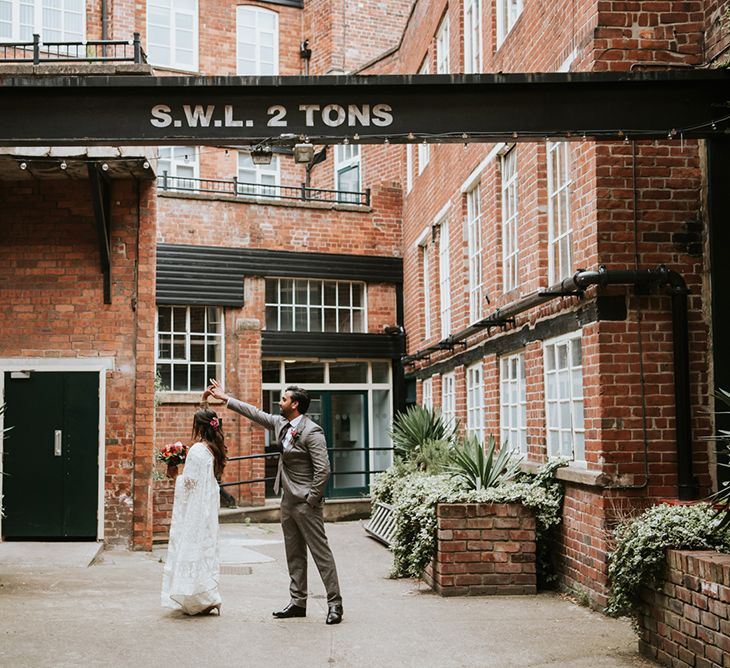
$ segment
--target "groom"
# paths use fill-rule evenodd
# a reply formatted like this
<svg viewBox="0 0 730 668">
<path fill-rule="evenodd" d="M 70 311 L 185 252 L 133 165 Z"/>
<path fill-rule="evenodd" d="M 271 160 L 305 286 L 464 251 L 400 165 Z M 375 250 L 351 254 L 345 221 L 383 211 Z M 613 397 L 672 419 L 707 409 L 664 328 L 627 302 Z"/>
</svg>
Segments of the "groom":
<svg viewBox="0 0 730 668">
<path fill-rule="evenodd" d="M 290 603 L 281 610 L 273 613 L 276 618 L 305 617 L 307 596 L 307 548 L 309 548 L 327 591 L 328 605 L 327 624 L 338 624 L 342 621 L 343 609 L 336 568 L 325 532 L 323 518 L 323 493 L 330 475 L 330 469 L 325 438 L 321 427 L 305 416 L 311 400 L 304 389 L 294 386 L 288 387 L 279 401 L 280 417 L 268 414 L 253 406 L 230 397 L 222 389 L 216 380 L 212 379 L 202 399 L 210 395 L 226 403 L 228 408 L 273 431 L 281 449 L 274 490 L 277 494 L 282 488 L 281 517 L 290 582 Z"/>
</svg>

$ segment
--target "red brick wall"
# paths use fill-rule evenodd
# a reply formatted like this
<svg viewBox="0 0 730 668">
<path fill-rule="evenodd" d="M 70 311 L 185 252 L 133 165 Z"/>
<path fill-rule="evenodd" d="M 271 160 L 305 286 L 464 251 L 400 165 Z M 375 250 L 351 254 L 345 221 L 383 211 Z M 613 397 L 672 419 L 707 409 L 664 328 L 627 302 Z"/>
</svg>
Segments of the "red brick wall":
<svg viewBox="0 0 730 668">
<path fill-rule="evenodd" d="M 639 646 L 641 653 L 665 666 L 676 668 L 720 668 L 727 665 L 730 654 L 730 555 L 707 551 L 682 551 L 668 550 L 667 555 L 667 566 L 664 578 L 657 590 L 645 588 L 642 592 L 642 612 L 639 619 Z"/>
<path fill-rule="evenodd" d="M 154 199 L 146 183 L 114 181 L 112 190 L 111 223 L 112 304 L 104 304 L 98 242 L 88 181 L 30 179 L 16 182 L 0 181 L 0 200 L 3 205 L 4 234 L 0 246 L 0 357 L 78 359 L 110 356 L 115 362 L 115 370 L 106 374 L 105 474 L 104 481 L 105 541 L 112 543 L 129 543 L 148 548 L 151 538 L 148 495 L 151 470 L 153 414 L 152 410 L 154 306 Z"/>
</svg>

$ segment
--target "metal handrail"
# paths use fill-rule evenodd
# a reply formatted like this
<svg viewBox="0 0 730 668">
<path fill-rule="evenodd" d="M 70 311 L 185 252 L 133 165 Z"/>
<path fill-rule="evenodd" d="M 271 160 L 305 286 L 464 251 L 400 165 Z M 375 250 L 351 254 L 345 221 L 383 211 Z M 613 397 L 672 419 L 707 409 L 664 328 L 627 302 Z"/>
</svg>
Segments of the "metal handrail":
<svg viewBox="0 0 730 668">
<path fill-rule="evenodd" d="M 39 64 L 43 62 L 57 63 L 66 62 L 131 62 L 144 65 L 147 61 L 147 57 L 141 46 L 140 33 L 134 32 L 132 42 L 124 40 L 92 40 L 84 42 L 40 42 L 40 34 L 33 34 L 33 42 L 6 42 L 0 43 L 0 62 Z"/>
<path fill-rule="evenodd" d="M 167 191 L 225 195 L 244 198 L 266 198 L 282 200 L 316 202 L 330 202 L 340 204 L 351 204 L 370 207 L 371 193 L 369 188 L 361 192 L 344 191 L 309 187 L 302 183 L 298 185 L 272 185 L 240 181 L 236 176 L 231 179 L 219 179 L 172 176 L 165 170 L 158 182 L 158 190 Z"/>
</svg>

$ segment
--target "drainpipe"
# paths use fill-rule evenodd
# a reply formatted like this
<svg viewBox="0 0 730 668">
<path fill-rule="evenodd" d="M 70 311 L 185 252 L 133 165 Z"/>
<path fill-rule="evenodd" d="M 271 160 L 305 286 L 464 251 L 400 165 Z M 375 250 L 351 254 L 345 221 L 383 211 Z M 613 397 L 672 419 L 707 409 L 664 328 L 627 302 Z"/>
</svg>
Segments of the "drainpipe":
<svg viewBox="0 0 730 668">
<path fill-rule="evenodd" d="M 101 38 L 103 40 L 108 40 L 108 13 L 107 0 L 101 0 L 101 31 L 102 29 Z"/>
</svg>

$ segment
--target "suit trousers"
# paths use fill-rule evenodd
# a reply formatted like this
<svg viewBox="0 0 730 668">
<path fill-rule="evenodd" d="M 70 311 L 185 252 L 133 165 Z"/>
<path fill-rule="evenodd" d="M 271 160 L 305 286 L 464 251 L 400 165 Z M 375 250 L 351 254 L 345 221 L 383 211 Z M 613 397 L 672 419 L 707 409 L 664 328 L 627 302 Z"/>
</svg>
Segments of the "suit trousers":
<svg viewBox="0 0 730 668">
<path fill-rule="evenodd" d="M 308 594 L 307 575 L 307 548 L 309 548 L 325 587 L 329 605 L 341 605 L 342 601 L 335 562 L 325 534 L 322 505 L 315 507 L 289 496 L 285 492 L 281 504 L 281 523 L 283 531 L 290 582 L 291 603 L 305 608 Z"/>
</svg>

